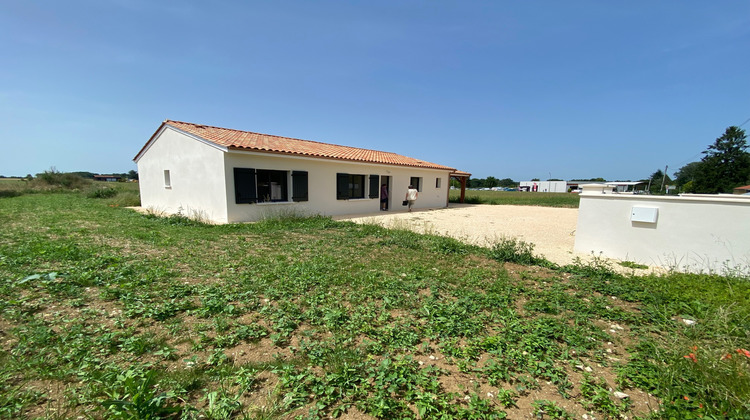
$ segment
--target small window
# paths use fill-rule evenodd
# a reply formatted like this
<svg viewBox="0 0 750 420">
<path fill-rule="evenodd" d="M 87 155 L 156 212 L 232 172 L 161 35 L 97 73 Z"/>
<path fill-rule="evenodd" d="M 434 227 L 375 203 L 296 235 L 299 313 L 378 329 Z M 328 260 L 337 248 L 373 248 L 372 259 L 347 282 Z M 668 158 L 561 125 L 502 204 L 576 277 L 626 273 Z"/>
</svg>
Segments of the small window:
<svg viewBox="0 0 750 420">
<path fill-rule="evenodd" d="M 410 180 L 410 185 L 412 185 L 416 190 L 420 192 L 422 191 L 421 178 L 419 177 L 411 177 Z"/>
<path fill-rule="evenodd" d="M 443 179 L 439 178 L 436 178 L 436 189 L 440 189 L 441 187 L 441 180 Z"/>
<path fill-rule="evenodd" d="M 164 170 L 164 187 L 167 188 L 171 188 L 171 179 L 170 170 Z"/>
</svg>

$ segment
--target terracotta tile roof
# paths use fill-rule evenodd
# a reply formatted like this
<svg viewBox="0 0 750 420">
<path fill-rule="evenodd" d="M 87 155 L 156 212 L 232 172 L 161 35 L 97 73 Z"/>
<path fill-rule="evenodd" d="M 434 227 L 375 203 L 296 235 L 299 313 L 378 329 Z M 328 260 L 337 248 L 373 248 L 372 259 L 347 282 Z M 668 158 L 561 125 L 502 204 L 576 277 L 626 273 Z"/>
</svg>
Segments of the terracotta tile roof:
<svg viewBox="0 0 750 420">
<path fill-rule="evenodd" d="M 392 153 L 324 143 L 230 129 L 197 124 L 170 120 L 166 120 L 162 125 L 167 125 L 229 149 L 275 153 L 362 162 L 455 171 L 453 168 Z"/>
</svg>

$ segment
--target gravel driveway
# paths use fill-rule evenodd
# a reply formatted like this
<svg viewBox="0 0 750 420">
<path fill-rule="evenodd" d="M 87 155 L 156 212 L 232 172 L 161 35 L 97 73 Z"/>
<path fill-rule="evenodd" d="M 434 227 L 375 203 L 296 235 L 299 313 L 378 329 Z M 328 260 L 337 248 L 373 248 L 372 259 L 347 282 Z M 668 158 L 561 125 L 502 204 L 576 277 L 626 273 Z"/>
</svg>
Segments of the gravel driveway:
<svg viewBox="0 0 750 420">
<path fill-rule="evenodd" d="M 533 253 L 544 257 L 553 262 L 563 265 L 572 263 L 575 257 L 579 257 L 584 261 L 590 260 L 592 255 L 573 252 L 578 212 L 577 208 L 561 208 L 534 206 L 461 204 L 451 203 L 448 208 L 415 210 L 412 214 L 398 208 L 393 211 L 376 213 L 371 215 L 343 216 L 333 217 L 337 220 L 348 220 L 358 223 L 371 223 L 390 228 L 406 228 L 422 233 L 429 233 L 450 236 L 465 242 L 483 246 L 490 245 L 503 237 L 514 237 L 535 245 Z M 614 269 L 622 271 L 618 264 L 612 264 Z"/>
</svg>

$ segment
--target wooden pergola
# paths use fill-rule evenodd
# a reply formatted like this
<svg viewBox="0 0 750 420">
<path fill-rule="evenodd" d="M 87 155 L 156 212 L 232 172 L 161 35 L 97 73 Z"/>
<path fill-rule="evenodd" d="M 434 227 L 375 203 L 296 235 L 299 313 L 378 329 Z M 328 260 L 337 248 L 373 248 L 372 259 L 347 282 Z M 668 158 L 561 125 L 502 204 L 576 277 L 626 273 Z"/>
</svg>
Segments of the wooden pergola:
<svg viewBox="0 0 750 420">
<path fill-rule="evenodd" d="M 464 204 L 466 186 L 469 179 L 471 175 L 471 173 L 456 170 L 448 175 L 452 179 L 456 179 L 460 184 L 461 189 L 459 202 Z M 449 198 L 448 196 L 446 204 L 448 204 Z"/>
</svg>

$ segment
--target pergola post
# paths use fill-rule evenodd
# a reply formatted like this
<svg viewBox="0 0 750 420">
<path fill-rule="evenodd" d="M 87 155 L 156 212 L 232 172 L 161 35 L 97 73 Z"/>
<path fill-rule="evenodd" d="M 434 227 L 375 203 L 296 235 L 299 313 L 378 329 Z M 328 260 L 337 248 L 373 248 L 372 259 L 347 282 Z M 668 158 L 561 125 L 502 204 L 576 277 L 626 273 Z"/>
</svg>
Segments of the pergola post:
<svg viewBox="0 0 750 420">
<path fill-rule="evenodd" d="M 467 182 L 471 175 L 470 173 L 461 171 L 456 171 L 452 173 L 451 172 L 450 177 L 459 181 L 461 189 L 459 202 L 464 204 L 465 198 L 465 191 L 467 186 Z"/>
</svg>

